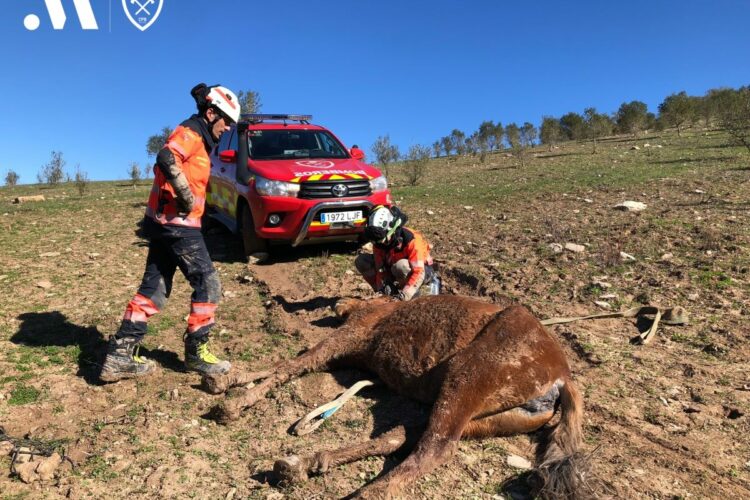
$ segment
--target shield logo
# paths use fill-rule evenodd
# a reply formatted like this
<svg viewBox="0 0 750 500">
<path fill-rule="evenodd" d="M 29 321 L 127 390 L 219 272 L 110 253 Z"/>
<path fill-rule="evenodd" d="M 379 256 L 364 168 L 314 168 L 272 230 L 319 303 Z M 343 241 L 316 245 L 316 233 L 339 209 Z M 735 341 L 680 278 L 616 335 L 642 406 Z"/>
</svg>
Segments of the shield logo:
<svg viewBox="0 0 750 500">
<path fill-rule="evenodd" d="M 133 25 L 140 30 L 144 31 L 150 27 L 156 20 L 159 16 L 163 6 L 164 0 L 122 0 L 123 8 L 128 18 Z"/>
<path fill-rule="evenodd" d="M 343 197 L 347 195 L 349 191 L 348 187 L 344 184 L 337 184 L 333 186 L 332 186 L 331 190 L 333 195 L 337 197 Z"/>
</svg>

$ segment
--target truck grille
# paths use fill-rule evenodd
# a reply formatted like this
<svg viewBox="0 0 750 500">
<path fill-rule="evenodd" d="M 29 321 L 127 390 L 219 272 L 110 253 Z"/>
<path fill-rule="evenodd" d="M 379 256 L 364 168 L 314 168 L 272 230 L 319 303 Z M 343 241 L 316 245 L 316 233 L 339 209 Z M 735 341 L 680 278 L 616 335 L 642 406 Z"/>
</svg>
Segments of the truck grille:
<svg viewBox="0 0 750 500">
<path fill-rule="evenodd" d="M 303 182 L 298 197 L 306 199 L 335 198 L 348 198 L 369 196 L 371 192 L 370 184 L 368 180 L 338 180 L 336 181 L 325 181 Z"/>
</svg>

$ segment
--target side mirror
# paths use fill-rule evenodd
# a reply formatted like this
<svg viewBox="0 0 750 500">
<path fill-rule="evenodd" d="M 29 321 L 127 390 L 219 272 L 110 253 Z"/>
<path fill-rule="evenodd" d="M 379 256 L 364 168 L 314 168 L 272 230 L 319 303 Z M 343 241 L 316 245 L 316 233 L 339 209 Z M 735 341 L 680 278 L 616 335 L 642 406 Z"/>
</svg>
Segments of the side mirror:
<svg viewBox="0 0 750 500">
<path fill-rule="evenodd" d="M 349 152 L 353 159 L 361 161 L 365 158 L 365 156 L 364 152 L 360 149 L 356 149 L 352 148 Z"/>
<path fill-rule="evenodd" d="M 224 150 L 219 153 L 219 160 L 225 163 L 235 163 L 236 159 L 237 152 L 234 150 Z"/>
</svg>

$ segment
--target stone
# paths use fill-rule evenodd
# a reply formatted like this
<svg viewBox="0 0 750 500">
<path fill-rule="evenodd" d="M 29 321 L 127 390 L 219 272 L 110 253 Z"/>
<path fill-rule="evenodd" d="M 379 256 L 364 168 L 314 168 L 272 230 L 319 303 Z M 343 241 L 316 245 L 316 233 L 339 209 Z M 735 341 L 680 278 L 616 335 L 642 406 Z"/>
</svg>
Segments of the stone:
<svg viewBox="0 0 750 500">
<path fill-rule="evenodd" d="M 33 195 L 29 196 L 21 196 L 14 198 L 13 203 L 16 204 L 30 202 L 36 202 L 45 201 L 45 199 L 44 195 Z"/>
<path fill-rule="evenodd" d="M 574 243 L 566 243 L 564 247 L 567 250 L 574 253 L 581 253 L 585 251 L 585 247 L 583 245 L 579 245 Z"/>
<path fill-rule="evenodd" d="M 594 301 L 595 304 L 603 309 L 609 310 L 613 307 L 610 304 L 604 301 Z"/>
<path fill-rule="evenodd" d="M 629 254 L 624 252 L 620 252 L 620 256 L 623 260 L 628 261 L 636 261 L 637 259 L 633 256 Z"/>
<path fill-rule="evenodd" d="M 253 254 L 248 257 L 248 263 L 251 264 L 259 264 L 264 262 L 268 260 L 269 256 L 269 254 L 265 252 L 258 252 Z"/>
<path fill-rule="evenodd" d="M 40 254 L 40 257 L 44 258 L 48 258 L 60 256 L 62 254 L 59 252 L 46 252 Z"/>
<path fill-rule="evenodd" d="M 640 150 L 640 147 L 638 146 L 633 146 L 629 149 L 634 150 Z"/>
<path fill-rule="evenodd" d="M 49 289 L 53 286 L 51 282 L 47 280 L 43 280 L 41 281 L 40 281 L 35 284 L 36 286 L 45 290 Z"/>
<path fill-rule="evenodd" d="M 10 455 L 15 447 L 13 443 L 9 441 L 3 441 L 1 442 L 0 443 L 0 457 Z"/>
<path fill-rule="evenodd" d="M 532 468 L 532 465 L 530 461 L 520 456 L 511 454 L 506 459 L 507 464 L 515 468 L 519 469 L 528 470 Z"/>
<path fill-rule="evenodd" d="M 62 457 L 57 453 L 53 453 L 50 457 L 43 459 L 36 469 L 36 473 L 38 474 L 40 480 L 47 481 L 53 479 L 55 472 L 62 462 Z"/>
<path fill-rule="evenodd" d="M 644 210 L 648 207 L 645 203 L 634 201 L 625 201 L 618 204 L 613 207 L 615 209 L 632 212 L 639 212 Z"/>
<path fill-rule="evenodd" d="M 668 262 L 672 260 L 674 256 L 672 253 L 665 253 L 660 257 L 660 261 L 663 262 Z"/>
</svg>

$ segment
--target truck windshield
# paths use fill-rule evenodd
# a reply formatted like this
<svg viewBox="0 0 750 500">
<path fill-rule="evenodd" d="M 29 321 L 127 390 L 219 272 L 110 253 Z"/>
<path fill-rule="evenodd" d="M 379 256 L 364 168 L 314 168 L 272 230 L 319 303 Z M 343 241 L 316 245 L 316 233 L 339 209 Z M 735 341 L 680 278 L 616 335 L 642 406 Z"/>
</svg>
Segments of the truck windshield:
<svg viewBox="0 0 750 500">
<path fill-rule="evenodd" d="M 311 158 L 348 158 L 348 154 L 342 145 L 327 131 L 315 130 L 248 130 L 248 143 L 250 159 L 259 160 Z"/>
</svg>

